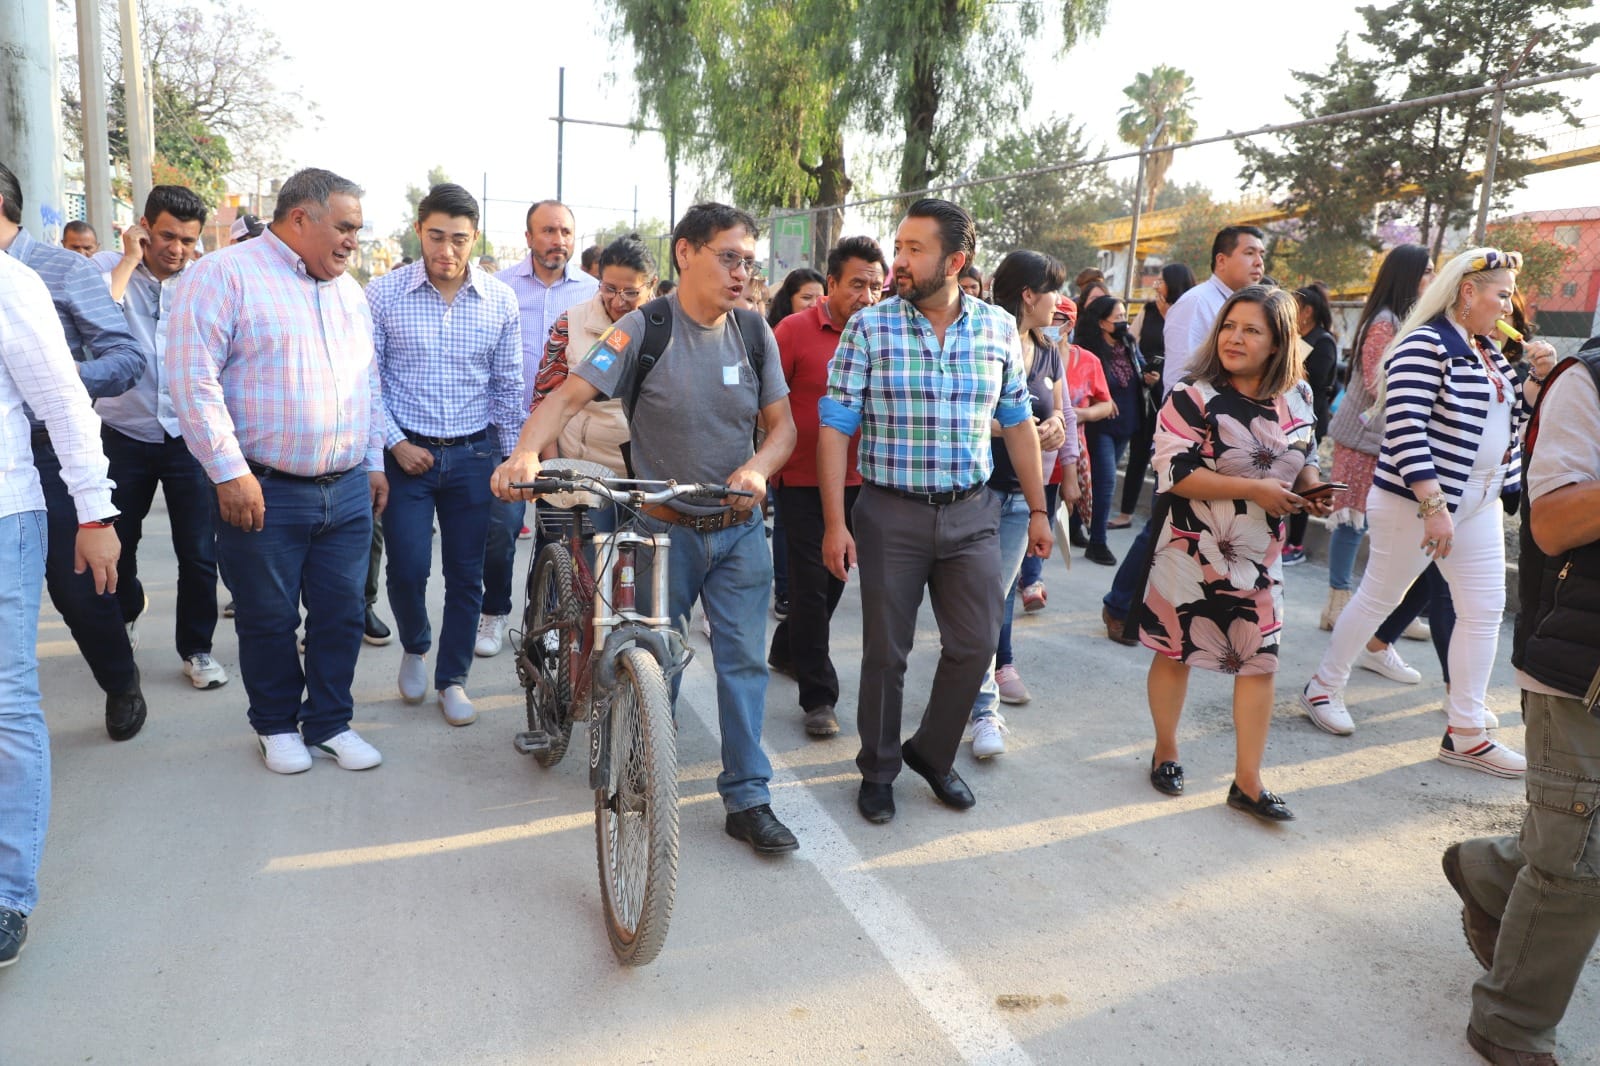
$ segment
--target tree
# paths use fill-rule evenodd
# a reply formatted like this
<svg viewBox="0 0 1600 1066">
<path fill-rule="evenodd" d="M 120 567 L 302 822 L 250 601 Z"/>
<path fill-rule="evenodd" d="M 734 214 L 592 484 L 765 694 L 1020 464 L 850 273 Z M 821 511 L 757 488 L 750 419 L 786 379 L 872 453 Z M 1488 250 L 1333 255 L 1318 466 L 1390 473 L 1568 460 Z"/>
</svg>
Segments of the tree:
<svg viewBox="0 0 1600 1066">
<path fill-rule="evenodd" d="M 391 234 L 392 238 L 399 243 L 403 257 L 409 257 L 414 260 L 421 256 L 421 240 L 413 225 L 417 220 L 418 208 L 422 200 L 433 186 L 446 183 L 451 180 L 442 165 L 436 165 L 428 172 L 426 185 L 421 187 L 408 183 L 405 195 L 408 206 L 405 223 Z"/>
<path fill-rule="evenodd" d="M 1290 218 L 1267 225 L 1269 254 L 1266 263 L 1266 272 L 1282 286 L 1292 288 L 1316 281 L 1324 282 L 1334 293 L 1349 291 L 1369 279 L 1375 242 L 1351 239 L 1336 230 L 1309 228 L 1299 218 Z"/>
<path fill-rule="evenodd" d="M 1550 298 L 1565 271 L 1577 254 L 1575 249 L 1542 235 L 1534 223 L 1516 219 L 1492 224 L 1487 228 L 1487 238 L 1493 246 L 1522 252 L 1523 266 L 1517 277 L 1517 286 L 1529 301 L 1536 304 L 1540 298 Z"/>
<path fill-rule="evenodd" d="M 218 0 L 200 0 L 177 7 L 148 2 L 140 7 L 141 39 L 146 53 L 157 159 L 158 178 L 188 185 L 214 204 L 220 199 L 228 172 L 243 163 L 261 171 L 271 166 L 280 142 L 314 107 L 276 85 L 273 74 L 288 60 L 277 37 L 235 6 L 224 7 Z M 108 34 L 103 62 L 108 82 L 108 136 L 113 164 L 127 168 L 128 159 L 119 34 Z M 82 151 L 82 115 L 77 56 L 73 53 L 61 57 L 63 125 L 73 146 Z M 106 25 L 116 26 L 116 4 L 104 3 Z"/>
<path fill-rule="evenodd" d="M 1126 143 L 1141 148 L 1150 140 L 1154 147 L 1187 141 L 1195 136 L 1197 126 L 1191 110 L 1195 103 L 1193 81 L 1183 70 L 1165 65 L 1157 65 L 1151 72 L 1138 74 L 1133 83 L 1122 90 L 1131 102 L 1119 110 L 1118 135 Z M 1172 151 L 1150 153 L 1145 167 L 1146 195 L 1144 210 L 1153 210 L 1174 156 Z"/>
<path fill-rule="evenodd" d="M 1415 220 L 1438 257 L 1450 230 L 1469 221 L 1480 180 L 1470 169 L 1483 153 L 1490 130 L 1491 97 L 1484 96 L 1435 107 L 1405 109 L 1353 122 L 1305 127 L 1278 136 L 1278 147 L 1244 145 L 1243 181 L 1263 183 L 1283 208 L 1305 210 L 1309 228 L 1337 230 L 1350 239 L 1366 239 L 1377 225 L 1403 217 Z M 1581 54 L 1600 34 L 1600 24 L 1583 18 L 1592 9 L 1586 0 L 1531 0 L 1517 5 L 1498 0 L 1400 0 L 1386 7 L 1363 6 L 1362 55 L 1342 39 L 1333 64 L 1322 74 L 1295 72 L 1305 91 L 1290 100 L 1304 117 L 1324 116 L 1401 99 L 1412 99 L 1485 86 L 1500 78 L 1516 62 L 1518 78 L 1557 72 L 1578 67 Z M 1520 186 L 1527 171 L 1526 158 L 1543 143 L 1517 129 L 1517 118 L 1555 114 L 1574 120 L 1562 88 L 1523 89 L 1507 95 L 1494 194 L 1499 198 Z"/>
<path fill-rule="evenodd" d="M 1087 238 L 1087 226 L 1103 217 L 1100 206 L 1114 191 L 1103 164 L 1093 164 L 974 187 L 965 200 L 978 225 L 980 260 L 991 269 L 1006 251 L 1022 248 L 1052 254 L 1066 265 L 1070 274 L 1096 259 L 1097 247 Z M 1040 168 L 1059 162 L 1094 159 L 1101 153 L 1088 142 L 1084 127 L 1055 116 L 1035 128 L 1010 131 L 989 146 L 975 166 L 976 177 L 986 177 Z"/>
<path fill-rule="evenodd" d="M 1164 258 L 1169 263 L 1181 263 L 1190 267 L 1197 279 L 1204 280 L 1212 271 L 1211 248 L 1217 232 L 1235 221 L 1230 206 L 1215 203 L 1208 196 L 1192 201 L 1182 209 L 1177 232 L 1168 242 Z"/>
</svg>

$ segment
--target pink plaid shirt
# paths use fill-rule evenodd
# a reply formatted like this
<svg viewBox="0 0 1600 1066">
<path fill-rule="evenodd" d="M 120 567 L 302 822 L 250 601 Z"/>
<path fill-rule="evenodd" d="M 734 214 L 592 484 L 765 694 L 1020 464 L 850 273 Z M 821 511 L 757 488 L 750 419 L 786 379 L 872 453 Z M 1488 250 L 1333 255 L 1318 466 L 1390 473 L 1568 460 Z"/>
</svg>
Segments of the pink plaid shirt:
<svg viewBox="0 0 1600 1066">
<path fill-rule="evenodd" d="M 248 474 L 250 461 L 293 475 L 316 476 L 363 466 L 369 471 L 383 471 L 383 417 L 370 311 L 359 284 L 347 274 L 328 282 L 310 277 L 300 257 L 268 229 L 259 238 L 211 253 L 187 268 L 173 298 L 164 359 L 170 392 L 187 445 L 215 484 Z"/>
</svg>

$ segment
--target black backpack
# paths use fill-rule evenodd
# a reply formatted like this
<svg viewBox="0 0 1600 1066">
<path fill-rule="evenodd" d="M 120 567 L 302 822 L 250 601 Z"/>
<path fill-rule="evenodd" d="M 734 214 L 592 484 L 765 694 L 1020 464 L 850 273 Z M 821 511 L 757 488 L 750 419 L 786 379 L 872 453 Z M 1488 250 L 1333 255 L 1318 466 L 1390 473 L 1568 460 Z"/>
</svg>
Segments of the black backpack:
<svg viewBox="0 0 1600 1066">
<path fill-rule="evenodd" d="M 644 380 L 662 356 L 672 337 L 672 315 L 670 298 L 662 295 L 640 306 L 646 323 L 637 358 L 637 364 L 625 411 L 630 421 L 636 408 Z M 758 313 L 744 308 L 736 308 L 731 311 L 736 329 L 744 343 L 748 360 L 756 377 L 759 398 L 765 352 L 760 329 L 764 321 Z M 622 454 L 629 476 L 633 476 L 630 441 L 622 445 Z"/>
</svg>

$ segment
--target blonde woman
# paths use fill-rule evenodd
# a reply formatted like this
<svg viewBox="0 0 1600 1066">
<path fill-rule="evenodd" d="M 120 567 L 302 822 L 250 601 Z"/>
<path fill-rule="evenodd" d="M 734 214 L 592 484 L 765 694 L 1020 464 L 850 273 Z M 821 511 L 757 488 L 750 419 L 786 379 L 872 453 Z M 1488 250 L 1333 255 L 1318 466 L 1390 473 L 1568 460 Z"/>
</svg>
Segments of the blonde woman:
<svg viewBox="0 0 1600 1066">
<path fill-rule="evenodd" d="M 1498 319 L 1510 315 L 1520 254 L 1479 247 L 1453 258 L 1419 297 L 1386 354 L 1372 418 L 1381 421 L 1383 432 L 1367 513 L 1371 537 L 1369 560 L 1362 582 L 1335 624 L 1329 648 L 1301 696 L 1301 704 L 1318 728 L 1340 736 L 1354 732 L 1343 694 L 1355 659 L 1366 641 L 1431 561 L 1437 564 L 1452 594 L 1458 619 L 1449 646 L 1448 726 L 1437 755 L 1442 761 L 1510 779 L 1525 773 L 1526 759 L 1492 739 L 1486 727 L 1485 695 L 1496 652 L 1506 589 L 1502 499 L 1514 501 L 1520 491 L 1520 432 L 1529 412 L 1517 377 L 1493 340 Z M 1529 345 L 1537 366 L 1549 366 L 1555 352 L 1546 344 Z"/>
</svg>

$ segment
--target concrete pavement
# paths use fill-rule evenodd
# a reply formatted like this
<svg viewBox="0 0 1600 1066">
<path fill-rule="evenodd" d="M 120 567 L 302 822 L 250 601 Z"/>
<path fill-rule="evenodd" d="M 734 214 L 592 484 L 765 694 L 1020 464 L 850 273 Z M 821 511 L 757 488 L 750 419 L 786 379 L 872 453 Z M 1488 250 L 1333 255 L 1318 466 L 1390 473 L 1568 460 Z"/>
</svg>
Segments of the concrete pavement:
<svg viewBox="0 0 1600 1066">
<path fill-rule="evenodd" d="M 590 795 L 578 756 L 547 772 L 511 749 L 523 705 L 508 656 L 476 662 L 470 686 L 481 718 L 465 730 L 446 726 L 434 705 L 404 706 L 394 690 L 400 647 L 364 648 L 357 678 L 357 727 L 385 753 L 382 768 L 357 775 L 320 760 L 308 774 L 280 778 L 262 768 L 246 722 L 232 624 L 220 623 L 216 651 L 235 679 L 212 693 L 191 689 L 171 648 L 174 567 L 156 515 L 142 550 L 151 600 L 139 654 L 152 716 L 138 739 L 115 745 L 104 736 L 101 696 L 48 603 L 41 624 L 41 680 L 53 736 L 55 799 L 39 904 L 22 961 L 0 975 L 0 1064 L 33 1064 L 978 1062 L 1447 1064 L 1477 1061 L 1463 1039 L 1473 963 L 1438 858 L 1450 841 L 1519 824 L 1522 787 L 1438 763 L 1442 688 L 1430 645 L 1402 646 L 1425 680 L 1410 689 L 1358 670 L 1350 691 L 1355 737 L 1327 737 L 1296 711 L 1294 695 L 1326 643 L 1316 627 L 1327 575 L 1315 562 L 1288 571 L 1290 616 L 1266 778 L 1300 819 L 1269 828 L 1223 806 L 1233 758 L 1227 681 L 1195 672 L 1182 735 L 1190 793 L 1168 800 L 1146 783 L 1151 738 L 1143 684 L 1150 653 L 1106 642 L 1097 615 L 1109 568 L 1048 563 L 1049 610 L 1017 620 L 1018 666 L 1035 699 L 1005 712 L 1013 730 L 1007 755 L 978 765 L 964 749 L 958 764 L 980 799 L 972 812 L 946 811 L 913 774 L 900 779 L 895 822 L 871 827 L 855 813 L 853 711 L 860 642 L 856 591 L 848 591 L 835 625 L 844 733 L 823 743 L 805 737 L 789 680 L 772 679 L 765 738 L 775 763 L 774 808 L 802 838 L 797 855 L 765 862 L 722 834 L 713 684 L 703 644 L 678 706 L 683 830 L 677 903 L 665 952 L 650 968 L 617 967 L 600 924 Z M 1562 1030 L 1564 1063 L 1600 1063 L 1600 978 L 1583 980 Z M 1506 626 L 1491 699 L 1513 747 L 1523 746 Z M 926 610 L 907 685 L 909 717 L 919 713 L 938 649 Z"/>
</svg>

